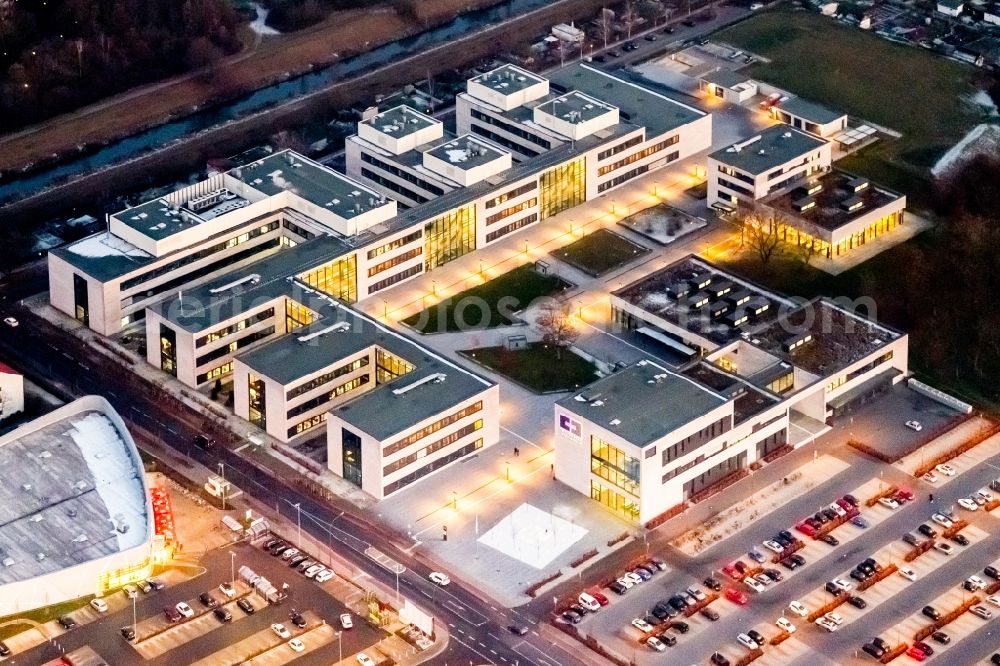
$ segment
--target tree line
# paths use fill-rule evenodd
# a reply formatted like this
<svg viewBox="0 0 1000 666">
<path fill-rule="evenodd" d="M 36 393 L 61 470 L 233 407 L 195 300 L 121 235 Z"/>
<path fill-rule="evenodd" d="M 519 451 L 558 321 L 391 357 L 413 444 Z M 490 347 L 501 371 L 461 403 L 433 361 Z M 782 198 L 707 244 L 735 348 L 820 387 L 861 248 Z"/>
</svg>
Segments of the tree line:
<svg viewBox="0 0 1000 666">
<path fill-rule="evenodd" d="M 204 66 L 241 48 L 236 30 L 242 18 L 226 0 L 0 0 L 0 131 L 8 131 L 60 114 L 133 87 Z"/>
</svg>

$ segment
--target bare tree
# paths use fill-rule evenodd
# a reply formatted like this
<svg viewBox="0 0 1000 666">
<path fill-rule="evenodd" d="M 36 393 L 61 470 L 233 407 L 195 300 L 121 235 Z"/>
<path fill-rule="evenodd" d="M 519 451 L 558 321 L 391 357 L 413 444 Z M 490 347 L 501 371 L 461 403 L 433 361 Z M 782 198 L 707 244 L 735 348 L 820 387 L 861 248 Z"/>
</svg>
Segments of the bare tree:
<svg viewBox="0 0 1000 666">
<path fill-rule="evenodd" d="M 632 30 L 638 19 L 638 15 L 635 8 L 634 0 L 626 0 L 622 16 L 622 21 L 626 29 L 628 38 L 631 39 L 632 35 Z"/>
<path fill-rule="evenodd" d="M 605 50 L 608 46 L 609 36 L 613 28 L 614 13 L 606 8 L 602 8 L 598 20 L 598 26 L 601 31 Z"/>
<path fill-rule="evenodd" d="M 551 299 L 544 302 L 540 307 L 540 313 L 536 320 L 536 324 L 543 334 L 543 342 L 554 345 L 556 349 L 556 358 L 561 361 L 562 348 L 570 346 L 579 337 L 580 333 L 573 323 L 571 311 L 572 303 L 565 299 Z"/>
<path fill-rule="evenodd" d="M 774 255 L 781 242 L 781 229 L 785 224 L 785 220 L 780 214 L 774 213 L 768 216 L 763 213 L 755 207 L 740 207 L 735 216 L 736 221 L 740 228 L 741 238 L 741 244 L 749 247 L 757 256 L 762 266 L 766 266 Z"/>
</svg>

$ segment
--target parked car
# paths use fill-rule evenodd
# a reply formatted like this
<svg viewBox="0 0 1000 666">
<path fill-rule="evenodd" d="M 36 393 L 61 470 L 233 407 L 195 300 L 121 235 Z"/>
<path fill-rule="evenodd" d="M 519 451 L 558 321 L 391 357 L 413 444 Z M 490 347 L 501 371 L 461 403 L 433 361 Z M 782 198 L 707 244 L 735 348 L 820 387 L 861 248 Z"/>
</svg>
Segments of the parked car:
<svg viewBox="0 0 1000 666">
<path fill-rule="evenodd" d="M 797 616 L 802 617 L 806 617 L 808 614 L 808 610 L 801 602 L 796 600 L 789 603 L 788 608 L 789 611 Z"/>
<path fill-rule="evenodd" d="M 699 611 L 701 615 L 710 621 L 717 621 L 720 617 L 718 613 L 709 607 L 705 607 Z"/>
<path fill-rule="evenodd" d="M 224 608 L 220 607 L 213 610 L 215 617 L 222 622 L 228 622 L 232 620 L 232 615 L 230 611 Z"/>
<path fill-rule="evenodd" d="M 765 586 L 760 582 L 752 577 L 749 576 L 743 579 L 743 583 L 745 584 L 756 593 L 761 593 L 765 591 Z"/>
<path fill-rule="evenodd" d="M 687 593 L 692 596 L 698 601 L 702 601 L 707 598 L 704 592 L 695 586 L 691 586 L 686 589 Z"/>
<path fill-rule="evenodd" d="M 165 584 L 158 579 L 154 578 L 146 579 L 147 584 L 151 586 L 154 590 L 159 591 L 165 589 Z"/>
<path fill-rule="evenodd" d="M 653 627 L 647 622 L 641 618 L 636 618 L 631 621 L 631 625 L 636 628 L 645 633 L 652 631 Z"/>
<path fill-rule="evenodd" d="M 911 582 L 915 582 L 917 580 L 917 576 L 915 572 L 911 568 L 907 567 L 900 567 L 898 570 L 898 574 Z"/>
<path fill-rule="evenodd" d="M 104 613 L 108 611 L 108 604 L 102 599 L 94 598 L 96 599 L 91 600 L 90 605 L 93 608 L 99 613 Z"/>
<path fill-rule="evenodd" d="M 914 420 L 910 420 L 905 423 L 906 427 L 914 431 L 918 432 L 922 430 L 922 424 L 918 421 Z"/>
<path fill-rule="evenodd" d="M 742 645 L 750 649 L 757 649 L 758 646 L 755 640 L 746 633 L 740 633 L 737 637 L 737 641 Z"/>
<path fill-rule="evenodd" d="M 760 564 L 764 563 L 766 559 L 763 553 L 755 548 L 751 548 L 748 552 L 748 557 L 754 561 Z"/>
<path fill-rule="evenodd" d="M 213 608 L 218 605 L 217 601 L 209 592 L 204 592 L 199 595 L 199 601 L 205 606 L 209 608 Z"/>
<path fill-rule="evenodd" d="M 963 584 L 964 589 L 968 591 L 976 591 L 985 589 L 988 585 L 982 579 L 974 575 L 966 579 Z"/>
<path fill-rule="evenodd" d="M 924 474 L 922 478 L 929 483 L 933 484 L 938 481 L 938 477 L 931 471 L 929 471 Z"/>
<path fill-rule="evenodd" d="M 945 528 L 949 528 L 954 525 L 954 521 L 950 518 L 941 513 L 932 513 L 931 520 Z"/>
<path fill-rule="evenodd" d="M 831 546 L 838 546 L 840 541 L 830 534 L 824 534 L 818 539 L 821 541 Z"/>
<path fill-rule="evenodd" d="M 856 596 L 852 596 L 848 599 L 848 603 L 852 606 L 858 609 L 862 609 L 866 608 L 867 604 L 864 599 L 859 596 L 854 595 Z"/>
<path fill-rule="evenodd" d="M 942 475 L 950 477 L 956 474 L 955 468 L 950 465 L 942 463 L 935 466 L 935 470 Z"/>
<path fill-rule="evenodd" d="M 922 524 L 916 529 L 919 533 L 929 538 L 933 538 L 937 537 L 938 533 L 930 526 L 926 524 Z"/>
<path fill-rule="evenodd" d="M 890 509 L 894 510 L 899 508 L 899 503 L 895 500 L 891 498 L 887 497 L 883 497 L 878 500 L 880 504 Z"/>
<path fill-rule="evenodd" d="M 649 636 L 646 640 L 646 645 L 658 652 L 662 652 L 666 650 L 666 645 L 662 642 L 661 642 L 657 636 Z"/>
<path fill-rule="evenodd" d="M 179 622 L 182 618 L 182 616 L 174 606 L 168 606 L 163 609 L 164 615 L 168 622 L 173 623 Z"/>
<path fill-rule="evenodd" d="M 946 633 L 942 631 L 935 631 L 931 636 L 934 641 L 943 644 L 947 644 L 951 642 L 951 637 Z"/>
<path fill-rule="evenodd" d="M 748 603 L 749 599 L 745 593 L 734 588 L 727 588 L 725 594 L 726 598 L 731 601 L 740 605 L 745 605 Z"/>
<path fill-rule="evenodd" d="M 939 542 L 935 542 L 933 548 L 947 555 L 952 555 L 954 552 L 954 547 L 947 543 L 938 541 Z"/>
<path fill-rule="evenodd" d="M 333 571 L 329 569 L 324 569 L 315 575 L 314 580 L 320 583 L 326 582 L 334 577 L 335 575 Z"/>
<path fill-rule="evenodd" d="M 995 580 L 1000 580 L 1000 571 L 994 566 L 991 565 L 984 568 L 984 575 Z"/>
<path fill-rule="evenodd" d="M 242 598 L 237 601 L 237 606 L 247 614 L 251 615 L 255 612 L 255 608 L 251 602 L 247 598 Z"/>
<path fill-rule="evenodd" d="M 446 574 L 439 572 L 432 572 L 428 575 L 428 579 L 432 582 L 442 587 L 446 586 L 450 584 L 450 578 Z"/>
<path fill-rule="evenodd" d="M 675 621 L 670 624 L 670 628 L 680 634 L 685 634 L 689 632 L 690 626 L 686 622 L 680 621 Z"/>
<path fill-rule="evenodd" d="M 127 584 L 122 587 L 123 594 L 129 599 L 132 599 L 138 597 L 138 591 L 137 587 L 131 584 Z"/>
<path fill-rule="evenodd" d="M 175 605 L 177 611 L 185 618 L 189 618 L 194 616 L 194 611 L 186 602 L 180 602 Z"/>
<path fill-rule="evenodd" d="M 149 581 L 143 580 L 139 580 L 136 584 L 139 590 L 146 594 L 152 592 L 154 588 Z"/>
<path fill-rule="evenodd" d="M 125 626 L 120 629 L 120 633 L 122 637 L 129 641 L 134 640 L 136 635 L 135 630 L 133 626 Z M 0 656 L 2 656 L 2 652 L 0 652 Z"/>
<path fill-rule="evenodd" d="M 763 542 L 763 546 L 775 553 L 782 553 L 784 549 L 782 545 L 776 541 L 772 540 L 768 540 Z"/>
<path fill-rule="evenodd" d="M 730 666 L 730 661 L 723 655 L 715 651 L 711 657 L 711 663 L 715 666 Z"/>
<path fill-rule="evenodd" d="M 667 570 L 667 565 L 665 561 L 659 558 L 655 557 L 648 561 L 655 566 L 658 570 L 663 571 Z"/>
<path fill-rule="evenodd" d="M 601 606 L 593 596 L 585 592 L 583 592 L 578 595 L 578 603 L 590 612 L 595 612 L 600 610 Z"/>
<path fill-rule="evenodd" d="M 74 629 L 77 625 L 76 621 L 71 617 L 67 615 L 59 617 L 57 621 L 59 625 L 68 631 Z"/>
<path fill-rule="evenodd" d="M 710 577 L 703 579 L 702 583 L 707 587 L 717 592 L 721 590 L 722 586 L 720 582 L 717 579 Z"/>
<path fill-rule="evenodd" d="M 564 620 L 572 624 L 578 624 L 582 620 L 582 616 L 578 613 L 572 610 L 568 610 L 562 613 L 562 617 Z"/>
<path fill-rule="evenodd" d="M 937 620 L 940 619 L 940 612 L 933 607 L 929 605 L 922 607 L 921 613 L 925 616 L 933 620 Z"/>
<path fill-rule="evenodd" d="M 790 634 L 795 632 L 796 628 L 794 624 L 786 618 L 780 616 L 774 623 L 781 629 Z"/>
<path fill-rule="evenodd" d="M 879 659 L 884 655 L 886 651 L 882 648 L 874 644 L 870 643 L 865 643 L 862 647 L 863 651 L 873 657 Z"/>
<path fill-rule="evenodd" d="M 906 543 L 912 546 L 916 546 L 920 543 L 920 539 L 911 533 L 908 533 L 901 538 Z"/>
<path fill-rule="evenodd" d="M 296 627 L 300 628 L 304 628 L 307 624 L 303 614 L 293 608 L 289 614 L 289 618 Z"/>
<path fill-rule="evenodd" d="M 978 510 L 978 506 L 976 502 L 969 498 L 964 497 L 957 500 L 957 504 L 963 508 L 969 511 L 974 511 Z"/>
<path fill-rule="evenodd" d="M 928 656 L 914 646 L 912 646 L 906 651 L 906 655 L 909 656 L 917 661 L 924 661 Z"/>
<path fill-rule="evenodd" d="M 609 589 L 619 595 L 624 595 L 628 589 L 620 580 L 616 580 L 609 585 Z"/>
<path fill-rule="evenodd" d="M 967 537 L 960 533 L 956 533 L 950 537 L 950 540 L 962 546 L 968 546 L 970 542 Z"/>
<path fill-rule="evenodd" d="M 783 580 L 783 576 L 780 571 L 772 568 L 764 569 L 764 573 L 768 576 L 775 582 L 779 582 Z"/>
<path fill-rule="evenodd" d="M 913 642 L 913 647 L 917 648 L 927 656 L 932 656 L 934 653 L 934 649 L 929 645 L 925 642 L 921 641 Z"/>
</svg>

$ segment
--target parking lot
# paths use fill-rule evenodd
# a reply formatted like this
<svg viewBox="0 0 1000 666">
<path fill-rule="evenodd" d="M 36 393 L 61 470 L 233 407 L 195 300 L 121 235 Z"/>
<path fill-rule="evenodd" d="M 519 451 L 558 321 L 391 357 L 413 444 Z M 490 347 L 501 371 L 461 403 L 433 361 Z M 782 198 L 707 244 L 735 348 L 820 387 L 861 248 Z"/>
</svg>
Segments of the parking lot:
<svg viewBox="0 0 1000 666">
<path fill-rule="evenodd" d="M 987 598 L 1000 593 L 1000 583 L 984 571 L 1000 555 L 1000 503 L 988 499 L 1000 494 L 989 485 L 1000 476 L 1000 449 L 994 450 L 991 440 L 952 460 L 957 472 L 944 483 L 916 479 L 901 466 L 882 463 L 847 446 L 844 434 L 836 430 L 818 442 L 824 453 L 842 458 L 849 466 L 821 481 L 814 489 L 763 515 L 714 545 L 710 551 L 694 555 L 666 546 L 650 552 L 663 558 L 668 568 L 619 595 L 608 589 L 601 589 L 609 604 L 583 616 L 575 628 L 581 635 L 594 637 L 608 651 L 641 664 L 684 663 L 734 663 L 759 649 L 763 653 L 753 663 L 778 664 L 859 664 L 878 664 L 876 638 L 903 653 L 891 663 L 917 663 L 930 659 L 953 665 L 986 663 L 996 649 L 993 637 L 1000 608 Z M 703 580 L 711 575 L 721 584 L 717 598 L 708 602 L 709 613 L 679 611 L 675 617 L 663 616 L 672 598 L 695 586 L 700 594 L 712 593 Z M 847 515 L 818 522 L 818 514 L 846 495 L 854 495 L 864 528 Z M 930 604 L 949 622 L 917 634 L 935 622 L 921 611 Z M 963 582 L 973 575 L 998 590 L 963 590 Z M 961 606 L 975 596 L 991 617 L 984 619 Z M 772 568 L 779 573 L 781 581 L 744 580 Z M 851 588 L 838 597 L 826 589 L 837 579 Z M 894 427 L 883 431 L 885 436 L 911 437 L 912 430 Z M 773 542 L 783 532 L 798 542 L 790 549 Z M 928 422 L 947 421 L 950 415 L 932 408 Z M 792 551 L 806 562 L 790 569 L 784 565 Z M 802 530 L 834 537 L 828 544 Z M 863 425 L 869 415 L 856 413 L 853 423 Z M 871 557 L 870 573 L 857 568 Z M 643 643 L 650 636 L 658 636 L 660 645 Z M 932 653 L 919 653 L 913 644 L 920 643 Z M 963 498 L 972 502 L 973 511 L 958 502 Z M 944 632 L 943 643 L 934 638 L 934 631 Z M 853 422 L 847 417 L 839 425 L 849 428 Z M 877 403 L 870 410 L 886 414 Z M 738 561 L 745 571 L 733 570 Z M 789 608 L 793 599 L 802 607 Z"/>
</svg>

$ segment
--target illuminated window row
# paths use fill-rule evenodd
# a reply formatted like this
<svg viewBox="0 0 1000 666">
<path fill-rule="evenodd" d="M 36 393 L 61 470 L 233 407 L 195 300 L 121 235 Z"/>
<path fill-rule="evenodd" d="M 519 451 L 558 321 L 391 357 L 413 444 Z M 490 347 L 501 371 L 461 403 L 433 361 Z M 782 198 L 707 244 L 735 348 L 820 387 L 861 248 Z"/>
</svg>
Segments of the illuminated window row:
<svg viewBox="0 0 1000 666">
<path fill-rule="evenodd" d="M 676 144 L 679 140 L 679 136 L 675 135 L 615 162 L 599 168 L 598 175 L 603 176 L 613 171 L 650 156 L 672 145 Z"/>
<path fill-rule="evenodd" d="M 489 209 L 505 202 L 510 199 L 523 195 L 537 188 L 537 181 L 532 181 L 513 189 L 503 193 L 490 200 L 485 203 L 485 208 Z"/>
<path fill-rule="evenodd" d="M 286 399 L 291 400 L 339 377 L 348 374 L 368 365 L 370 360 L 367 355 L 324 374 L 316 377 L 302 384 L 291 389 L 286 392 Z"/>
<path fill-rule="evenodd" d="M 534 197 L 502 210 L 487 217 L 485 221 L 487 226 L 532 207 L 537 205 L 538 198 Z"/>
<path fill-rule="evenodd" d="M 290 438 L 307 431 L 326 422 L 328 416 L 328 412 L 323 412 L 307 419 L 294 425 L 287 430 L 287 435 Z"/>
<path fill-rule="evenodd" d="M 200 374 L 196 377 L 196 382 L 200 384 L 219 378 L 230 373 L 233 368 L 233 362 L 230 361 L 213 369 L 206 373 Z"/>
<path fill-rule="evenodd" d="M 459 459 L 483 447 L 483 440 L 479 439 L 453 452 L 433 461 L 427 465 L 393 482 L 386 485 L 383 491 L 383 495 L 388 495 L 414 482 L 436 470 L 442 468 Z"/>
<path fill-rule="evenodd" d="M 340 385 L 329 391 L 304 402 L 288 410 L 287 417 L 290 418 L 303 414 L 315 408 L 332 401 L 339 397 L 357 389 L 369 382 L 369 375 L 362 375 Z"/>
<path fill-rule="evenodd" d="M 275 310 L 271 307 L 236 323 L 216 330 L 198 338 L 196 341 L 196 347 L 202 347 L 210 343 L 218 340 L 256 324 L 269 319 L 274 316 Z"/>
<path fill-rule="evenodd" d="M 222 357 L 229 353 L 233 353 L 253 343 L 266 338 L 275 333 L 275 326 L 273 325 L 247 335 L 217 349 L 211 351 L 196 359 L 196 367 L 200 367 L 214 360 Z"/>
<path fill-rule="evenodd" d="M 375 275 L 421 255 L 423 251 L 423 247 L 417 247 L 380 263 L 368 269 L 368 276 L 371 277 Z"/>
<path fill-rule="evenodd" d="M 620 153 L 642 142 L 644 137 L 637 135 L 611 148 L 599 153 L 597 157 L 599 161 Z"/>
<path fill-rule="evenodd" d="M 423 269 L 423 265 L 418 264 L 410 267 L 400 272 L 370 285 L 368 292 L 372 294 L 395 284 L 403 280 L 421 273 Z"/>
<path fill-rule="evenodd" d="M 308 272 L 299 277 L 308 285 L 328 295 L 350 304 L 357 300 L 357 274 L 356 257 L 353 253 L 348 256 L 339 258 L 316 269 Z"/>
<path fill-rule="evenodd" d="M 483 420 L 479 419 L 419 450 L 401 458 L 385 466 L 383 470 L 383 475 L 388 475 L 405 467 L 415 462 L 419 459 L 429 456 L 438 451 L 456 442 L 462 438 L 481 429 L 483 425 Z"/>
<path fill-rule="evenodd" d="M 367 252 L 367 259 L 373 259 L 383 254 L 387 253 L 416 241 L 422 237 L 422 230 L 418 230 L 376 248 L 372 249 Z"/>
<path fill-rule="evenodd" d="M 383 456 L 389 456 L 419 441 L 425 437 L 446 427 L 478 412 L 482 409 L 482 402 L 480 401 L 455 412 L 421 429 L 398 441 L 385 447 L 383 451 Z"/>
</svg>

